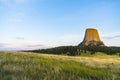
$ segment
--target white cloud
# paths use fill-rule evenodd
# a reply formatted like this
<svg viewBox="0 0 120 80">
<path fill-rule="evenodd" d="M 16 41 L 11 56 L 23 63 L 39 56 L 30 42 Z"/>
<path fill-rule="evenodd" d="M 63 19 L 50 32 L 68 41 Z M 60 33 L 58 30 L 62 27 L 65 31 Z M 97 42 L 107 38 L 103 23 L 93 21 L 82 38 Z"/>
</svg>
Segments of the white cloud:
<svg viewBox="0 0 120 80">
<path fill-rule="evenodd" d="M 22 4 L 32 2 L 30 3 L 38 1 L 43 2 L 48 0 L 0 0 L 0 4 L 1 3 L 5 5 L 9 5 L 18 4 Z"/>
<path fill-rule="evenodd" d="M 114 36 L 108 36 L 102 37 L 105 39 L 111 39 L 120 38 L 120 35 L 116 35 Z"/>
<path fill-rule="evenodd" d="M 21 44 L 17 43 L 19 44 L 11 43 L 0 43 L 0 49 L 3 50 L 3 49 L 6 50 L 32 50 L 37 49 L 50 48 L 50 46 L 45 45 L 37 43 L 35 44 Z"/>
<path fill-rule="evenodd" d="M 51 44 L 49 44 L 55 47 L 58 46 L 64 46 L 73 45 L 77 45 L 83 40 L 83 36 L 82 36 L 78 34 L 65 34 L 67 35 L 63 35 L 56 37 L 56 40 L 51 41 Z"/>
<path fill-rule="evenodd" d="M 26 39 L 23 37 L 15 37 L 15 39 L 22 40 Z"/>
<path fill-rule="evenodd" d="M 110 33 L 107 35 L 102 36 L 102 40 L 106 45 L 107 46 L 120 46 L 120 34 L 119 36 L 120 32 L 115 32 L 117 33 Z"/>
<path fill-rule="evenodd" d="M 14 23 L 20 23 L 24 21 L 24 18 L 25 14 L 21 12 L 15 12 L 8 17 L 8 20 L 11 24 L 11 22 Z"/>
<path fill-rule="evenodd" d="M 3 5 L 8 7 L 9 8 L 15 8 L 16 5 L 21 5 L 22 7 L 22 4 L 28 4 L 33 1 L 35 0 L 0 0 L 0 5 L 2 5 L 3 7 Z"/>
<path fill-rule="evenodd" d="M 0 3 L 7 4 L 13 4 L 20 3 L 24 3 L 30 0 L 0 0 Z"/>
</svg>

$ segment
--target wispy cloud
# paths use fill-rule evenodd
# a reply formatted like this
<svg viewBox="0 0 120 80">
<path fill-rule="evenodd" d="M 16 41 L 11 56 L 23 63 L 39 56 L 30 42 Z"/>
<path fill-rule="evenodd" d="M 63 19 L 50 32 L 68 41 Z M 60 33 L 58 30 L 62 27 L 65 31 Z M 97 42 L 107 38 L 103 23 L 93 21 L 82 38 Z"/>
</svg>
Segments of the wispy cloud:
<svg viewBox="0 0 120 80">
<path fill-rule="evenodd" d="M 72 45 L 78 45 L 82 40 L 83 38 L 84 37 L 78 34 L 67 34 L 65 35 L 58 36 L 56 41 L 55 42 L 56 45 L 54 46 L 59 46 Z"/>
<path fill-rule="evenodd" d="M 0 43 L 0 49 L 3 50 L 28 50 L 41 49 L 49 48 L 50 46 L 39 44 L 19 44 L 5 43 Z"/>
<path fill-rule="evenodd" d="M 108 36 L 102 37 L 105 39 L 113 39 L 120 38 L 120 35 L 116 35 L 114 36 Z"/>
<path fill-rule="evenodd" d="M 17 12 L 14 11 L 10 12 L 10 13 L 8 17 L 7 16 L 7 21 L 13 24 L 14 23 L 15 24 L 24 22 L 25 14 L 25 12 Z"/>
<path fill-rule="evenodd" d="M 20 3 L 24 3 L 30 0 L 0 0 L 0 3 L 7 4 L 13 4 Z"/>
<path fill-rule="evenodd" d="M 15 37 L 15 39 L 22 40 L 26 39 L 23 37 Z"/>
<path fill-rule="evenodd" d="M 2 43 L 0 43 L 0 47 L 3 47 L 7 44 Z"/>
</svg>

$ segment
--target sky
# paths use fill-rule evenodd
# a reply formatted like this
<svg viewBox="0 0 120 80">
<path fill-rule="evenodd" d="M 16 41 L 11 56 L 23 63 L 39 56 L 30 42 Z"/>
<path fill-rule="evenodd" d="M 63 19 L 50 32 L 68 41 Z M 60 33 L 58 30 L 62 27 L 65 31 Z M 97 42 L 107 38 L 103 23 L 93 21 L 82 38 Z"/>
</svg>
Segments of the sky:
<svg viewBox="0 0 120 80">
<path fill-rule="evenodd" d="M 62 46 L 77 45 L 83 40 L 86 28 L 96 28 L 99 32 L 101 40 L 108 46 L 120 46 L 120 4 L 120 0 L 0 0 L 0 50 L 19 50 L 36 49 L 47 48 L 51 47 Z"/>
</svg>

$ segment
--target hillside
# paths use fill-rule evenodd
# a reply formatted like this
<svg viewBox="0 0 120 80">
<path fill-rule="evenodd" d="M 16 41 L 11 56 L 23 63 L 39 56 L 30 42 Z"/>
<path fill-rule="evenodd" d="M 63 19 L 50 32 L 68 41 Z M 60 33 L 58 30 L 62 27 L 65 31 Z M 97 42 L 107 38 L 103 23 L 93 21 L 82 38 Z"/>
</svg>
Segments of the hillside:
<svg viewBox="0 0 120 80">
<path fill-rule="evenodd" d="M 101 53 L 95 54 L 89 57 L 87 56 L 67 56 L 59 55 L 43 54 L 39 54 L 27 52 L 14 52 L 0 51 L 0 79 L 3 80 L 120 80 L 120 57 L 118 56 L 113 56 L 102 54 Z"/>
<path fill-rule="evenodd" d="M 100 52 L 110 55 L 117 55 L 115 54 L 120 55 L 120 47 L 114 47 L 100 46 L 60 46 L 58 47 L 51 48 L 45 49 L 31 50 L 29 50 L 24 52 L 29 52 L 42 53 L 47 54 L 45 53 L 50 54 L 59 54 L 73 56 L 79 56 L 77 55 L 85 54 L 89 52 L 91 54 L 96 54 L 94 53 Z"/>
</svg>

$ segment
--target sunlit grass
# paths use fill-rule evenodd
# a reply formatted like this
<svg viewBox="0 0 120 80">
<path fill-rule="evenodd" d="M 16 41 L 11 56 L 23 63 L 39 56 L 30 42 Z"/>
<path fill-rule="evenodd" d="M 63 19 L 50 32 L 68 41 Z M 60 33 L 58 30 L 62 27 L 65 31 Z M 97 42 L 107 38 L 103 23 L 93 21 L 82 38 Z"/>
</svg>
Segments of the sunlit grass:
<svg viewBox="0 0 120 80">
<path fill-rule="evenodd" d="M 89 56 L 68 56 L 58 55 L 40 54 L 24 52 L 12 52 L 0 51 L 0 79 L 3 80 L 119 80 L 120 78 L 120 57 L 116 56 L 110 56 L 99 53 L 96 54 L 88 57 Z"/>
</svg>

